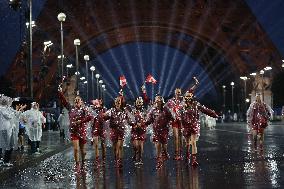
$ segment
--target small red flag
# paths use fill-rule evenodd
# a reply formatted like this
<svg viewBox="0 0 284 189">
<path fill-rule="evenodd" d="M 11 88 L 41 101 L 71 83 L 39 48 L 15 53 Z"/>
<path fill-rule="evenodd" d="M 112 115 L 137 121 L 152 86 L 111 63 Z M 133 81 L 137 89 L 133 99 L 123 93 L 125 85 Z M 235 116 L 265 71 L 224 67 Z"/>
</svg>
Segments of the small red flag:
<svg viewBox="0 0 284 189">
<path fill-rule="evenodd" d="M 148 83 L 156 84 L 157 82 L 157 80 L 150 74 L 148 74 L 148 75 L 145 82 Z"/>
<path fill-rule="evenodd" d="M 119 81 L 120 79 L 120 86 L 123 88 L 127 83 L 125 76 L 120 76 Z"/>
</svg>

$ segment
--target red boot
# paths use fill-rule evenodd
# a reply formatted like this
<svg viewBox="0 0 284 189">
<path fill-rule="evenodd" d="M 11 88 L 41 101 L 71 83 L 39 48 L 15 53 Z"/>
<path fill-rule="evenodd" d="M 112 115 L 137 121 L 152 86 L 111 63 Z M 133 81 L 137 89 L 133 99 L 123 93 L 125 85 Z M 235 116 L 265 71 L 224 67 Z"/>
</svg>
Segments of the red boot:
<svg viewBox="0 0 284 189">
<path fill-rule="evenodd" d="M 194 166 L 198 166 L 199 165 L 197 161 L 196 154 L 192 154 L 192 161 L 191 165 Z"/>
</svg>

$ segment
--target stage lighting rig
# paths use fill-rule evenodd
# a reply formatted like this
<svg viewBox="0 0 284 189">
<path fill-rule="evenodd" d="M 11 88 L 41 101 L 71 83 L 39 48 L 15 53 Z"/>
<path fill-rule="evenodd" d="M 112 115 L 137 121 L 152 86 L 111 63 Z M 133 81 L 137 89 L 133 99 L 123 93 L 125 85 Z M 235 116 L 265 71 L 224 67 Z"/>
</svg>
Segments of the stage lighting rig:
<svg viewBox="0 0 284 189">
<path fill-rule="evenodd" d="M 22 4 L 21 0 L 9 0 L 9 4 L 10 8 L 11 8 L 15 11 L 19 10 L 21 8 L 21 4 Z"/>
</svg>

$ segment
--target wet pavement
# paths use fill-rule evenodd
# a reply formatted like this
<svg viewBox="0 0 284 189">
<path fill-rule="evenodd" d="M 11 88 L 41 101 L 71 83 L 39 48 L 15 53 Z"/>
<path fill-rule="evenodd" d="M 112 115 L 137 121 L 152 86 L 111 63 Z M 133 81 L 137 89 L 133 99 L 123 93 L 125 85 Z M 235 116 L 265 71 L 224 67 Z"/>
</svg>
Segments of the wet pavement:
<svg viewBox="0 0 284 189">
<path fill-rule="evenodd" d="M 20 171 L 29 167 L 34 166 L 49 157 L 60 152 L 65 149 L 70 147 L 72 145 L 65 141 L 60 137 L 59 131 L 51 131 L 49 132 L 43 132 L 42 141 L 41 139 L 40 146 L 40 154 L 31 154 L 30 147 L 27 143 L 27 137 L 25 137 L 26 141 L 26 145 L 25 145 L 23 150 L 17 149 L 13 150 L 12 157 L 10 163 L 14 164 L 13 165 L 8 167 L 0 164 L 0 179 L 1 177 L 0 183 L 4 180 L 8 178 L 12 175 Z"/>
<path fill-rule="evenodd" d="M 198 144 L 198 158 L 200 166 L 196 168 L 189 166 L 183 161 L 176 162 L 171 159 L 167 161 L 164 167 L 159 170 L 155 170 L 154 148 L 148 139 L 145 145 L 144 164 L 140 167 L 135 167 L 131 159 L 132 153 L 132 148 L 125 148 L 124 159 L 124 166 L 121 170 L 115 169 L 113 159 L 112 150 L 108 147 L 106 165 L 97 167 L 93 165 L 94 157 L 92 149 L 88 145 L 87 162 L 85 168 L 77 169 L 74 164 L 72 148 L 69 148 L 46 159 L 38 164 L 24 170 L 4 181 L 0 184 L 0 188 L 107 188 L 168 188 L 188 188 L 192 189 L 199 188 L 284 188 L 284 125 L 272 125 L 265 131 L 265 138 L 264 151 L 255 151 L 251 144 L 251 138 L 244 124 L 217 124 L 215 129 L 202 128 L 200 138 Z M 169 142 L 169 151 L 171 155 L 173 151 L 172 139 Z"/>
</svg>

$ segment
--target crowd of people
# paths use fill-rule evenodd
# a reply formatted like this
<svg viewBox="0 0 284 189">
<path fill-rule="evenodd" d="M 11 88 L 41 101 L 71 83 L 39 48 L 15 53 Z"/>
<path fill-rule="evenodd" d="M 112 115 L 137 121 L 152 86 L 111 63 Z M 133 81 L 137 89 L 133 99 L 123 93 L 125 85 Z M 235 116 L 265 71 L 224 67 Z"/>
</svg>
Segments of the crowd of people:
<svg viewBox="0 0 284 189">
<path fill-rule="evenodd" d="M 39 111 L 39 103 L 33 102 L 29 105 L 21 103 L 18 99 L 14 99 L 7 96 L 1 94 L 0 97 L 0 156 L 0 165 L 9 166 L 13 166 L 10 162 L 12 153 L 14 149 L 24 150 L 25 141 L 24 136 L 27 135 L 31 146 L 31 153 L 38 154 L 39 152 L 39 147 L 42 135 L 42 127 L 46 120 L 41 111 Z"/>
</svg>

